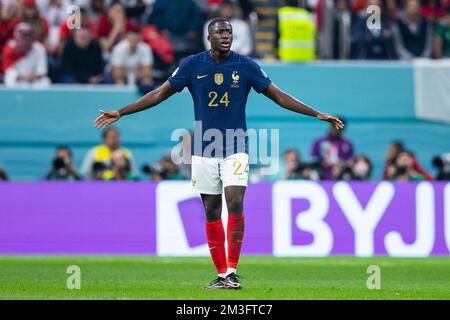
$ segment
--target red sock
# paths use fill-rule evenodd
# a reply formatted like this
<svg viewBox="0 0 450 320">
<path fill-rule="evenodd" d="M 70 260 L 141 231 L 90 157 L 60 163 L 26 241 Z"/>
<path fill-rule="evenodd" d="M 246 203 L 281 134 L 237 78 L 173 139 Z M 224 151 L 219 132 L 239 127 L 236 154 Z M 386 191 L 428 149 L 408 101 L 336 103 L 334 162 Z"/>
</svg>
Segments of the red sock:
<svg viewBox="0 0 450 320">
<path fill-rule="evenodd" d="M 222 221 L 220 218 L 219 220 L 212 222 L 206 222 L 206 231 L 208 243 L 209 248 L 211 257 L 219 275 L 227 272 L 227 265 L 225 249 L 225 233 Z"/>
<path fill-rule="evenodd" d="M 244 214 L 228 214 L 227 238 L 228 244 L 228 267 L 236 269 L 240 255 L 241 248 L 244 234 Z"/>
</svg>

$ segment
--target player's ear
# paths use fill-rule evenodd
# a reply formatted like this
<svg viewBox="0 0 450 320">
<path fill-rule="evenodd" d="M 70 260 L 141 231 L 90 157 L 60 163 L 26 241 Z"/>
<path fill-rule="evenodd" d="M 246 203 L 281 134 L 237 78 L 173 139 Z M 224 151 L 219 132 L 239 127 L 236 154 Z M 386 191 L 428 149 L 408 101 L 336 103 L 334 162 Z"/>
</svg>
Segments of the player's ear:
<svg viewBox="0 0 450 320">
<path fill-rule="evenodd" d="M 211 38 L 208 32 L 207 39 L 210 43 L 211 42 Z"/>
</svg>

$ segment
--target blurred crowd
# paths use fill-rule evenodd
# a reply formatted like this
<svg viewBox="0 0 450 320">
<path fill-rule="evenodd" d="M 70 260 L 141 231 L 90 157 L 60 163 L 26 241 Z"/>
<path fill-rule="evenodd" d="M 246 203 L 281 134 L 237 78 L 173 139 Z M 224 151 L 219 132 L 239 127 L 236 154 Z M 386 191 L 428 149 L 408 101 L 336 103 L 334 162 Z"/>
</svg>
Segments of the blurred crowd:
<svg viewBox="0 0 450 320">
<path fill-rule="evenodd" d="M 205 35 L 207 23 L 213 18 L 220 16 L 231 20 L 234 30 L 234 43 L 232 49 L 242 54 L 264 59 L 271 55 L 262 55 L 255 45 L 255 38 L 258 33 L 269 37 L 273 33 L 273 58 L 288 61 L 298 61 L 314 59 L 401 59 L 450 57 L 450 14 L 449 0 L 258 0 L 13 0 L 0 0 L 0 57 L 1 73 L 0 80 L 8 86 L 22 86 L 43 87 L 55 83 L 110 84 L 137 86 L 143 94 L 166 79 L 183 57 L 210 48 Z M 256 8 L 263 4 L 271 4 L 276 13 L 269 16 L 262 10 Z M 258 32 L 263 25 L 270 25 L 270 18 L 273 23 L 273 32 Z M 380 15 L 376 18 L 377 11 L 373 6 L 380 8 Z"/>
<path fill-rule="evenodd" d="M 318 139 L 313 143 L 310 154 L 310 162 L 301 160 L 300 153 L 295 149 L 289 149 L 284 152 L 284 173 L 278 178 L 285 179 L 328 180 L 354 180 L 365 181 L 375 179 L 398 181 L 450 180 L 450 153 L 445 153 L 441 155 L 436 155 L 431 161 L 437 173 L 433 176 L 424 169 L 413 151 L 407 149 L 405 145 L 402 141 L 394 141 L 390 143 L 384 157 L 384 169 L 381 177 L 373 177 L 373 166 L 371 161 L 368 156 L 361 154 L 355 154 L 353 145 L 349 140 L 343 137 L 343 130 L 337 131 L 335 127 L 331 126 L 327 135 Z"/>
<path fill-rule="evenodd" d="M 450 152 L 435 156 L 430 160 L 434 169 L 434 175 L 427 172 L 420 163 L 415 153 L 409 149 L 402 141 L 394 141 L 388 145 L 384 160 L 383 176 L 373 177 L 373 164 L 367 155 L 356 154 L 352 142 L 345 138 L 343 130 L 337 130 L 331 125 L 327 133 L 313 142 L 307 161 L 303 159 L 297 149 L 291 148 L 284 151 L 282 162 L 279 173 L 271 176 L 265 176 L 261 174 L 261 167 L 257 165 L 250 165 L 250 182 L 294 179 L 307 180 L 354 180 L 358 181 L 381 180 L 399 181 L 450 180 Z M 170 153 L 165 155 L 155 163 L 144 164 L 141 168 L 137 167 L 133 153 L 122 145 L 119 130 L 113 126 L 104 130 L 102 134 L 102 143 L 90 149 L 84 157 L 80 170 L 74 165 L 72 151 L 68 146 L 58 146 L 55 151 L 54 157 L 43 179 L 54 180 L 135 181 L 144 176 L 146 180 L 190 180 L 190 134 L 186 134 L 183 138 L 182 153 L 173 159 Z M 6 171 L 0 166 L 0 180 L 9 180 Z"/>
<path fill-rule="evenodd" d="M 199 0 L 65 0 L 0 0 L 0 31 L 1 71 L 3 82 L 8 86 L 27 86 L 41 88 L 53 83 L 110 84 L 137 86 L 144 93 L 149 91 L 158 83 L 164 81 L 183 57 L 205 50 L 204 27 L 210 19 L 220 15 L 231 19 L 235 28 L 235 44 L 233 49 L 246 55 L 251 53 L 251 33 L 244 19 L 248 12 L 254 10 L 250 0 L 228 1 Z"/>
<path fill-rule="evenodd" d="M 353 1 L 341 0 L 335 0 L 335 6 L 330 14 L 332 20 L 331 27 L 333 34 L 328 57 L 336 59 L 407 60 L 418 58 L 432 58 L 437 59 L 450 57 L 450 2 L 446 0 L 357 0 Z M 374 18 L 378 10 L 373 8 L 380 8 L 380 18 L 377 22 Z"/>
</svg>

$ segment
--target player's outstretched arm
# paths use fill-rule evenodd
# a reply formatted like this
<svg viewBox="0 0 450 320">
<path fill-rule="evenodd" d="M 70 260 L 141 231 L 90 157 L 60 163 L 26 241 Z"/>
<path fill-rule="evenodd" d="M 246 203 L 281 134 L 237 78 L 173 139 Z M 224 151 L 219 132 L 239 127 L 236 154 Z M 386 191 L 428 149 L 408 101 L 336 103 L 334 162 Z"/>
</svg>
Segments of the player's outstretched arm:
<svg viewBox="0 0 450 320">
<path fill-rule="evenodd" d="M 117 121 L 123 116 L 139 112 L 155 106 L 168 98 L 176 92 L 172 85 L 167 81 L 159 87 L 153 90 L 135 102 L 122 108 L 117 110 L 109 111 L 100 110 L 101 115 L 96 118 L 93 125 L 97 128 L 105 128 L 113 123 Z"/>
<path fill-rule="evenodd" d="M 337 129 L 342 129 L 344 126 L 343 122 L 338 118 L 334 116 L 319 112 L 310 107 L 304 103 L 300 101 L 288 94 L 279 89 L 277 86 L 272 83 L 262 93 L 269 98 L 282 107 L 291 111 L 315 117 L 320 120 L 329 122 L 333 124 Z"/>
</svg>

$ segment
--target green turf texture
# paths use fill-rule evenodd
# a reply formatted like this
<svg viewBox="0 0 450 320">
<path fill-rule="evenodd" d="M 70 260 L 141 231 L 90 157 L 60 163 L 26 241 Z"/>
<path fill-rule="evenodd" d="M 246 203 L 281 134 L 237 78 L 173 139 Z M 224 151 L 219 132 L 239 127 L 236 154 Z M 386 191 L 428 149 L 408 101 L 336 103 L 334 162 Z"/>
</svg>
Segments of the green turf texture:
<svg viewBox="0 0 450 320">
<path fill-rule="evenodd" d="M 0 299 L 450 299 L 450 257 L 422 258 L 394 258 L 382 257 L 366 258 L 344 257 L 314 258 L 279 258 L 259 256 L 245 256 L 241 258 L 239 269 L 243 286 L 243 290 L 205 290 L 201 287 L 212 279 L 215 274 L 210 258 L 174 258 L 130 256 L 0 256 Z M 81 269 L 81 290 L 67 290 L 66 280 L 69 275 L 65 271 L 69 265 L 78 265 Z M 371 265 L 378 265 L 381 269 L 381 290 L 369 290 L 366 283 L 368 278 L 367 269 Z"/>
</svg>

